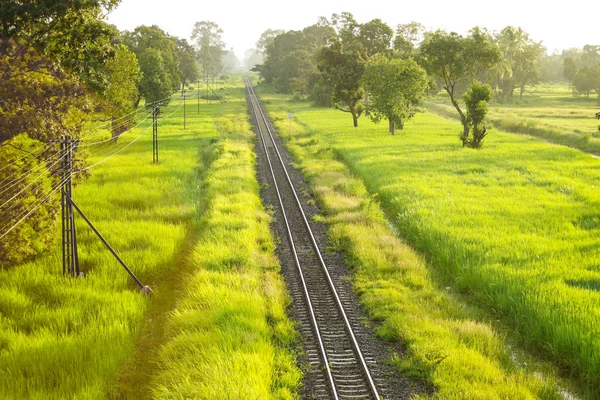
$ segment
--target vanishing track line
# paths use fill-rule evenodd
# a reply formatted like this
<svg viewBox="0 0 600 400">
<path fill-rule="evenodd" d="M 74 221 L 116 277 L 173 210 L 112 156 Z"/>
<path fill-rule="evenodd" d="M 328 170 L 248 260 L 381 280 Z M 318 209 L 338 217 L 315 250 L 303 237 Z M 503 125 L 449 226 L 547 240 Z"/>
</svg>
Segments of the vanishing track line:
<svg viewBox="0 0 600 400">
<path fill-rule="evenodd" d="M 352 326 L 359 323 L 359 317 L 346 311 L 343 303 L 348 301 L 348 295 L 337 290 L 329 270 L 325 262 L 291 179 L 259 101 L 249 80 L 246 78 L 248 96 L 262 146 L 266 154 L 267 161 L 282 212 L 292 253 L 293 263 L 297 266 L 296 279 L 288 284 L 295 302 L 303 303 L 299 315 L 300 329 L 305 341 L 305 348 L 315 384 L 311 389 L 314 398 L 352 399 L 379 399 L 380 395 L 370 371 L 375 365 L 375 359 L 363 355 Z"/>
</svg>

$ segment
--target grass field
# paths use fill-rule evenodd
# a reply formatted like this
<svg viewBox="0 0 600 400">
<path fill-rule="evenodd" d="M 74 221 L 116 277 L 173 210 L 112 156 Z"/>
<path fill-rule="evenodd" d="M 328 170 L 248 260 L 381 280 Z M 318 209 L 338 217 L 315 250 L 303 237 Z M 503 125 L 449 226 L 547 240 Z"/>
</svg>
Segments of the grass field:
<svg viewBox="0 0 600 400">
<path fill-rule="evenodd" d="M 161 370 L 153 384 L 154 397 L 164 399 L 194 398 L 201 399 L 297 399 L 301 375 L 295 364 L 295 358 L 290 349 L 296 338 L 296 331 L 284 312 L 289 302 L 274 253 L 275 245 L 269 229 L 270 217 L 262 206 L 259 194 L 259 186 L 255 176 L 254 134 L 251 130 L 246 113 L 245 90 L 242 86 L 237 89 L 235 101 L 230 100 L 224 108 L 224 115 L 219 128 L 226 136 L 213 150 L 214 163 L 205 180 L 206 210 L 201 220 L 202 234 L 192 253 L 190 260 L 195 266 L 193 273 L 189 275 L 184 294 L 169 317 L 167 325 L 169 340 L 160 351 Z"/>
<path fill-rule="evenodd" d="M 595 154 L 600 156 L 600 133 L 598 129 L 599 121 L 595 118 L 595 114 L 600 111 L 595 94 L 589 98 L 573 96 L 571 90 L 565 85 L 540 85 L 529 89 L 520 100 L 517 95 L 512 103 L 500 103 L 494 102 L 490 104 L 489 121 L 497 128 L 510 132 L 528 134 L 539 137 L 552 142 L 562 144 Z M 458 119 L 458 114 L 450 104 L 444 91 L 434 98 L 425 103 L 433 111 L 449 117 Z"/>
<path fill-rule="evenodd" d="M 100 145 L 92 150 L 87 165 L 92 165 L 127 144 L 133 144 L 122 153 L 92 169 L 90 178 L 74 189 L 74 199 L 142 281 L 154 289 L 155 295 L 149 298 L 139 294 L 136 286 L 88 228 L 78 219 L 77 225 L 82 269 L 87 273 L 84 279 L 63 278 L 61 271 L 59 244 L 37 261 L 0 272 L 0 399 L 43 398 L 62 399 L 153 398 L 150 376 L 160 370 L 158 350 L 174 331 L 173 317 L 167 318 L 167 313 L 177 304 L 184 304 L 192 289 L 206 293 L 223 291 L 223 282 L 193 278 L 186 287 L 182 285 L 200 264 L 198 247 L 213 237 L 214 231 L 205 223 L 214 199 L 227 200 L 232 193 L 207 181 L 216 173 L 211 167 L 230 159 L 232 150 L 227 143 L 236 134 L 231 130 L 244 127 L 231 122 L 245 117 L 245 110 L 238 105 L 226 108 L 214 103 L 201 106 L 202 114 L 198 117 L 195 103 L 187 104 L 188 130 L 182 131 L 182 109 L 160 122 L 160 165 L 152 165 L 151 139 L 147 121 L 134 131 L 120 138 L 117 145 Z M 253 202 L 254 212 L 246 215 L 248 224 L 261 227 L 262 248 L 254 241 L 238 252 L 264 255 L 268 279 L 260 280 L 261 290 L 250 290 L 253 299 L 262 300 L 268 312 L 253 315 L 255 325 L 246 325 L 240 346 L 259 347 L 277 357 L 278 362 L 264 360 L 275 372 L 267 377 L 260 369 L 232 371 L 227 375 L 211 378 L 211 383 L 219 388 L 219 379 L 245 380 L 277 389 L 286 387 L 293 394 L 294 378 L 288 384 L 279 382 L 296 371 L 285 364 L 286 357 L 292 357 L 271 331 L 279 329 L 282 337 L 290 341 L 289 323 L 279 309 L 288 300 L 273 272 L 277 265 L 272 255 L 271 240 L 264 231 L 268 220 Z M 217 325 L 204 338 L 217 340 L 228 335 L 235 337 L 240 331 L 229 326 Z M 240 79 L 232 88 L 224 90 L 233 103 L 243 102 L 243 85 Z M 228 314 L 232 308 L 226 300 L 212 305 L 211 313 Z M 213 356 L 227 358 L 229 347 L 216 345 L 211 348 Z M 239 270 L 241 266 L 223 263 L 220 267 L 225 277 L 227 269 Z M 178 100 L 164 110 L 163 117 L 177 110 Z M 247 173 L 239 178 L 252 188 L 253 176 Z M 239 162 L 247 169 L 252 167 L 252 160 L 247 157 Z M 237 243 L 222 242 L 220 250 L 227 251 Z M 197 315 L 206 319 L 209 312 L 199 308 Z M 186 338 L 191 347 L 197 337 Z M 272 321 L 278 322 L 275 326 L 264 325 Z M 145 130 L 146 135 L 133 142 Z M 257 256 L 251 260 L 258 266 Z M 214 259 L 215 268 L 221 260 Z M 103 135 L 89 140 L 101 140 Z"/>
<path fill-rule="evenodd" d="M 472 304 L 485 310 L 485 315 L 507 327 L 510 339 L 546 357 L 581 384 L 588 398 L 597 398 L 600 385 L 600 285 L 599 160 L 575 150 L 538 141 L 530 137 L 492 131 L 483 150 L 462 149 L 458 140 L 459 124 L 433 115 L 418 114 L 397 136 L 389 136 L 384 125 L 375 125 L 362 117 L 358 129 L 353 129 L 347 115 L 338 111 L 311 107 L 309 103 L 287 101 L 285 97 L 262 91 L 285 137 L 287 133 L 287 112 L 294 112 L 297 129 L 307 133 L 301 140 L 334 154 L 363 182 L 374 202 L 379 201 L 399 234 L 427 260 L 428 272 L 419 272 L 422 279 L 434 278 L 438 288 L 451 287 Z M 415 359 L 408 362 L 413 367 L 421 364 L 442 398 L 528 398 L 526 394 L 494 395 L 493 382 L 503 381 L 501 373 L 492 373 L 486 378 L 485 356 L 503 365 L 503 344 L 489 326 L 465 322 L 461 307 L 446 307 L 435 290 L 421 301 L 410 298 L 410 289 L 427 287 L 423 281 L 405 282 L 412 274 L 400 271 L 392 278 L 393 264 L 388 267 L 368 252 L 386 254 L 387 247 L 400 248 L 382 241 L 367 252 L 369 235 L 363 230 L 346 233 L 345 245 L 364 271 L 359 270 L 356 283 L 371 314 L 385 320 L 392 331 L 383 334 L 393 337 L 407 345 Z M 418 260 L 397 255 L 395 262 L 408 270 L 418 268 Z M 310 172 L 310 178 L 319 181 L 318 175 L 335 172 L 339 167 L 325 163 L 319 173 Z M 381 283 L 363 278 L 378 271 L 388 277 Z M 352 184 L 340 181 L 337 189 L 353 192 Z M 411 308 L 416 315 L 407 320 L 402 313 Z M 544 389 L 535 396 L 552 397 L 551 391 Z M 408 322 L 415 321 L 424 331 L 415 331 Z M 462 345 L 474 351 L 468 361 Z M 351 215 L 340 214 L 339 219 L 351 219 Z M 377 285 L 391 285 L 385 291 Z M 347 199 L 337 194 L 339 203 Z"/>
</svg>

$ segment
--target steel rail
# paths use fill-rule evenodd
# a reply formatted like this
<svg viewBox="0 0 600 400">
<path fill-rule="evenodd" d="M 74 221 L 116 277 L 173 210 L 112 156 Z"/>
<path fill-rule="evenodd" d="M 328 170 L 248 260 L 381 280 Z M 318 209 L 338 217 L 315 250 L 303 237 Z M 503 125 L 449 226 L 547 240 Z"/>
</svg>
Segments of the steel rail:
<svg viewBox="0 0 600 400">
<path fill-rule="evenodd" d="M 256 109 L 260 110 L 260 115 L 270 137 L 279 160 L 295 199 L 306 228 L 309 234 L 313 247 L 328 281 L 328 285 L 343 318 L 346 330 L 350 336 L 356 355 L 359 360 L 374 399 L 380 399 L 379 394 L 352 328 L 327 266 L 318 247 L 317 243 L 305 213 L 281 155 L 278 148 L 273 134 L 268 124 L 267 119 L 261 107 L 257 96 L 251 84 L 250 80 L 246 77 L 245 79 L 250 96 L 253 101 L 253 106 L 257 120 L 257 127 L 261 136 L 263 145 L 275 184 L 279 201 L 281 205 L 288 234 L 293 250 L 295 260 L 300 273 L 306 296 L 309 304 L 309 308 L 320 346 L 323 346 L 321 336 L 318 332 L 318 327 L 307 289 L 294 246 L 291 233 L 278 187 L 260 124 L 258 120 L 259 117 Z M 322 347 L 325 362 L 333 392 L 336 399 L 338 398 L 335 387 L 334 380 L 329 367 L 324 347 Z"/>
<path fill-rule="evenodd" d="M 289 241 L 292 248 L 292 252 L 300 277 L 304 291 L 304 295 L 306 300 L 311 319 L 317 338 L 320 351 L 325 365 L 327 377 L 332 388 L 332 393 L 335 400 L 339 400 L 335 387 L 334 379 L 331 370 L 323 342 L 314 311 L 303 272 L 298 257 L 293 237 L 279 188 L 271 160 L 264 138 L 262 129 L 258 120 L 259 116 L 257 109 L 261 107 L 256 103 L 256 100 L 251 90 L 251 84 L 247 81 L 247 88 L 257 121 L 256 125 L 262 140 L 261 141 L 266 155 L 277 196 L 281 207 Z"/>
</svg>

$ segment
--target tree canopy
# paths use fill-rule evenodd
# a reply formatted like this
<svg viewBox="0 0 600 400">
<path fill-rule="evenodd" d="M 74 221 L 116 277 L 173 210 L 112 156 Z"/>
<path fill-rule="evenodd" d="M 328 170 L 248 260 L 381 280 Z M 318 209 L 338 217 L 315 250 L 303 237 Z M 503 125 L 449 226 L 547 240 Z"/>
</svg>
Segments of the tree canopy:
<svg viewBox="0 0 600 400">
<path fill-rule="evenodd" d="M 370 112 L 369 117 L 376 123 L 383 119 L 387 119 L 389 124 L 389 133 L 394 134 L 396 127 L 403 130 L 404 122 L 414 115 L 412 107 L 425 97 L 428 81 L 425 70 L 412 59 L 390 59 L 380 54 L 369 61 L 365 66 L 364 77 L 365 85 L 370 94 Z"/>
</svg>

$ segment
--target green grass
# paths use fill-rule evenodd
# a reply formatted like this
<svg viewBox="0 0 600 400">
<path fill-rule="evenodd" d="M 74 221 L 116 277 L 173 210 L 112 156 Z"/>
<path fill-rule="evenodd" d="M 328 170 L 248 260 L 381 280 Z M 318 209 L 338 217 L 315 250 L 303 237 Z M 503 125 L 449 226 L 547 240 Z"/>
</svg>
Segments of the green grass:
<svg viewBox="0 0 600 400">
<path fill-rule="evenodd" d="M 296 399 L 301 376 L 290 348 L 297 337 L 293 326 L 286 316 L 285 310 L 289 302 L 282 278 L 278 275 L 279 265 L 273 254 L 274 243 L 269 230 L 270 217 L 263 208 L 260 200 L 258 183 L 255 177 L 255 156 L 253 152 L 253 135 L 247 121 L 245 100 L 239 98 L 227 104 L 229 122 L 226 138 L 214 148 L 215 161 L 205 180 L 206 211 L 201 221 L 203 233 L 191 256 L 191 261 L 197 268 L 188 276 L 184 295 L 170 315 L 167 326 L 169 340 L 160 351 L 161 370 L 153 384 L 154 397 L 164 399 L 186 398 L 217 399 L 245 398 L 250 399 Z M 244 90 L 240 88 L 239 95 L 243 96 Z"/>
<path fill-rule="evenodd" d="M 512 103 L 491 102 L 488 118 L 489 122 L 496 128 L 510 132 L 526 134 L 534 136 L 556 143 L 579 149 L 600 156 L 600 133 L 598 129 L 598 121 L 594 116 L 600 109 L 594 94 L 590 98 L 580 97 L 573 97 L 567 86 L 559 85 L 541 85 L 532 88 L 520 99 L 516 96 Z M 434 112 L 451 118 L 458 119 L 458 114 L 450 104 L 447 96 L 444 92 L 425 103 L 427 107 Z"/>
<path fill-rule="evenodd" d="M 556 365 L 579 382 L 588 399 L 597 397 L 600 384 L 600 294 L 597 289 L 600 278 L 600 201 L 598 168 L 600 161 L 578 151 L 538 141 L 530 137 L 492 131 L 483 150 L 462 149 L 458 139 L 459 123 L 430 115 L 419 114 L 396 136 L 387 135 L 385 126 L 373 124 L 363 117 L 355 130 L 345 114 L 334 110 L 317 108 L 262 91 L 283 137 L 288 137 L 287 111 L 295 113 L 295 130 L 300 133 L 291 146 L 296 158 L 326 207 L 334 238 L 340 242 L 356 269 L 355 285 L 372 317 L 383 319 L 382 336 L 400 341 L 408 348 L 408 359 L 398 360 L 398 366 L 436 385 L 438 398 L 554 398 L 552 384 L 545 385 L 515 365 L 506 344 L 517 342 Z M 427 260 L 427 264 L 391 234 L 377 208 L 378 201 L 400 235 Z M 466 307 L 454 299 L 464 298 L 476 308 Z M 332 161 L 331 153 L 345 165 Z M 360 180 L 346 178 L 350 172 Z M 505 326 L 508 342 L 502 340 Z M 501 322 L 487 325 L 486 320 Z"/>
<path fill-rule="evenodd" d="M 209 240 L 212 231 L 203 222 L 210 203 L 204 181 L 219 158 L 222 140 L 233 136 L 234 120 L 246 114 L 244 109 L 229 107 L 226 115 L 222 106 L 214 103 L 201 105 L 202 114 L 198 117 L 195 103 L 187 104 L 188 130 L 182 131 L 182 109 L 169 118 L 160 121 L 160 165 L 152 165 L 151 131 L 122 153 L 93 169 L 91 177 L 74 189 L 74 199 L 139 278 L 155 290 L 154 298 L 143 296 L 122 268 L 81 220 L 77 219 L 80 258 L 85 279 L 64 278 L 61 272 L 59 243 L 34 262 L 0 271 L 0 399 L 60 399 L 147 398 L 152 395 L 149 376 L 159 371 L 157 351 L 164 342 L 173 325 L 167 323 L 166 311 L 172 310 L 178 297 L 192 286 L 181 287 L 197 264 L 188 260 L 197 243 Z M 254 295 L 268 305 L 269 314 L 255 316 L 278 322 L 272 329 L 290 325 L 278 307 L 288 301 L 276 277 L 269 277 L 270 287 L 262 280 L 264 291 Z M 136 130 L 120 138 L 118 144 L 93 149 L 87 163 L 91 165 L 133 140 L 149 125 L 147 121 Z M 283 360 L 290 357 L 282 345 L 262 339 L 261 345 Z M 242 102 L 241 80 L 237 79 L 234 87 L 222 92 L 233 101 Z M 269 255 L 269 272 L 277 267 L 268 247 L 261 250 L 248 245 L 244 250 Z M 247 215 L 249 224 L 267 224 L 259 212 Z M 211 188 L 210 195 L 228 198 L 227 188 Z M 289 376 L 273 367 L 278 374 L 268 378 L 267 385 Z M 206 293 L 217 289 L 194 280 L 195 287 Z M 244 346 L 252 336 L 257 334 L 249 326 L 242 341 Z M 215 336 L 236 334 L 224 327 L 214 331 Z M 165 116 L 176 110 L 174 104 L 163 111 Z M 244 371 L 246 377 L 261 371 Z M 227 312 L 228 302 L 222 302 L 223 312 Z M 256 319 L 255 325 L 265 324 L 265 320 Z M 230 244 L 222 242 L 222 249 L 227 249 Z M 277 383 L 283 388 L 294 384 Z M 222 265 L 224 273 L 230 266 Z M 103 139 L 101 135 L 89 141 Z M 56 237 L 61 235 L 57 226 Z"/>
</svg>

